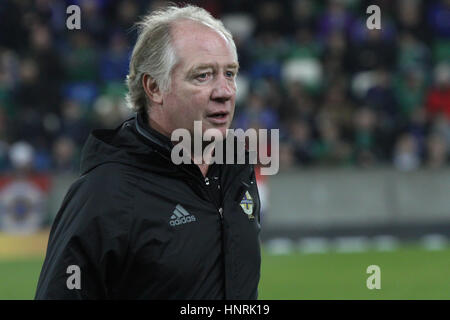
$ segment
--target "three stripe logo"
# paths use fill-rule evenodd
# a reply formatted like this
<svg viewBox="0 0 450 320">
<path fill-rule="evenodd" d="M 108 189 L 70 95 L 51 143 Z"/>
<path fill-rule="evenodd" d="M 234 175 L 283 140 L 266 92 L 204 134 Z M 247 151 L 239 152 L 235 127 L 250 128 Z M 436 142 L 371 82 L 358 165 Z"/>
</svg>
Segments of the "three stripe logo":
<svg viewBox="0 0 450 320">
<path fill-rule="evenodd" d="M 196 220 L 195 216 L 191 214 L 184 208 L 179 204 L 178 204 L 175 209 L 174 208 L 173 214 L 170 218 L 169 224 L 172 226 L 176 226 L 182 224 L 184 224 L 196 221 Z"/>
</svg>

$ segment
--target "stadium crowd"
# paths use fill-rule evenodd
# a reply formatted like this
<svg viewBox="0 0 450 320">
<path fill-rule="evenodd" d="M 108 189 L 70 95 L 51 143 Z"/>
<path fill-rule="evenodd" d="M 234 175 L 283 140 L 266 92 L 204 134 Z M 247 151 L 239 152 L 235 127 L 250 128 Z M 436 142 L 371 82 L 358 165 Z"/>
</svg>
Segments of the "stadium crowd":
<svg viewBox="0 0 450 320">
<path fill-rule="evenodd" d="M 280 153 L 281 169 L 289 167 L 343 166 L 368 167 L 392 165 L 401 170 L 412 170 L 423 167 L 438 168 L 449 165 L 450 143 L 450 0 L 401 0 L 393 1 L 332 0 L 324 1 L 300 0 L 286 1 L 200 0 L 188 2 L 200 5 L 222 20 L 233 33 L 238 49 L 240 68 L 234 128 L 280 128 Z M 0 5 L 0 171 L 6 172 L 20 162 L 38 172 L 77 172 L 81 150 L 91 128 L 113 128 L 131 114 L 124 101 L 129 58 L 136 34 L 133 24 L 143 13 L 163 5 L 166 1 L 132 0 L 1 0 Z M 71 3 L 81 7 L 81 30 L 68 30 L 66 9 Z M 366 7 L 376 3 L 381 9 L 381 30 L 368 30 Z"/>
</svg>

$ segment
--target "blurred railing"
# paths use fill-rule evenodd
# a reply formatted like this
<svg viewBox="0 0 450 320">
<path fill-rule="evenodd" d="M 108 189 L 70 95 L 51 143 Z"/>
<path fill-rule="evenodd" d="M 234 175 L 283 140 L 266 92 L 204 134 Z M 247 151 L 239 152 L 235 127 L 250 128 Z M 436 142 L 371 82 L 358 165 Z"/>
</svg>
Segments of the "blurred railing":
<svg viewBox="0 0 450 320">
<path fill-rule="evenodd" d="M 262 219 L 264 237 L 285 236 L 293 237 L 339 235 L 366 235 L 389 234 L 407 237 L 433 232 L 450 234 L 450 169 L 430 170 L 422 170 L 403 172 L 391 169 L 357 170 L 353 169 L 303 170 L 284 171 L 268 179 L 268 207 Z"/>
</svg>

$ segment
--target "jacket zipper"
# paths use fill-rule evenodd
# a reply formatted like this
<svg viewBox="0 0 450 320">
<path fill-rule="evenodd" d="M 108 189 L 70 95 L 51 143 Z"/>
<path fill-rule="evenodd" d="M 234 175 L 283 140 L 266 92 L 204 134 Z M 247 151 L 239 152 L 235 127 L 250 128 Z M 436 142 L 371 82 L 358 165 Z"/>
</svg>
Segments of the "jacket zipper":
<svg viewBox="0 0 450 320">
<path fill-rule="evenodd" d="M 209 187 L 207 187 L 205 188 L 208 195 L 209 196 L 216 207 L 216 208 L 218 211 L 221 221 L 223 220 L 223 208 L 217 205 L 217 203 L 215 201 L 213 196 L 211 196 L 210 192 L 208 188 Z M 209 186 L 210 185 L 209 178 L 207 177 L 205 177 L 204 181 L 206 186 Z"/>
</svg>

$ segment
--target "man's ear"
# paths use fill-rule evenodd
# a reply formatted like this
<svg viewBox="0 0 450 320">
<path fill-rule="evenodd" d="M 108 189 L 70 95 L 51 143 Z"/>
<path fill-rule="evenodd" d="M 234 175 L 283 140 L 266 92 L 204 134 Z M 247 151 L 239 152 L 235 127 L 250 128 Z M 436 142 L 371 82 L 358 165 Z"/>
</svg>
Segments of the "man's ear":
<svg viewBox="0 0 450 320">
<path fill-rule="evenodd" d="M 142 84 L 145 92 L 152 104 L 162 104 L 163 100 L 162 93 L 156 81 L 148 74 L 144 74 L 142 78 Z"/>
</svg>

